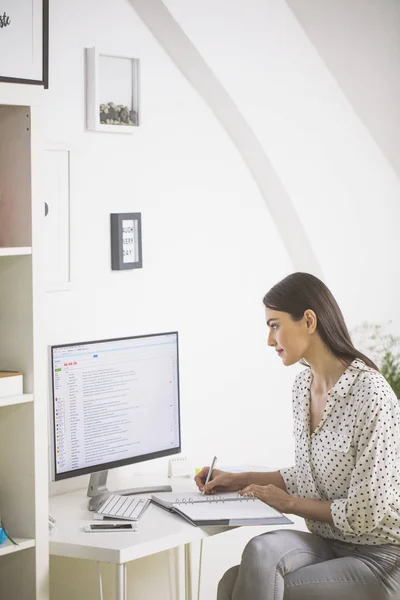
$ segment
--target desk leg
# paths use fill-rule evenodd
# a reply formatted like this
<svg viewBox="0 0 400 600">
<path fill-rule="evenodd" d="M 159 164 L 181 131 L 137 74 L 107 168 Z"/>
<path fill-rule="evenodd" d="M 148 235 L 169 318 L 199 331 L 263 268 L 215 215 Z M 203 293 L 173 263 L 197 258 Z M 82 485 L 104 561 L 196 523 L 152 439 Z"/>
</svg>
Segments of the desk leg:
<svg viewBox="0 0 400 600">
<path fill-rule="evenodd" d="M 125 564 L 116 564 L 116 600 L 126 600 L 126 573 Z"/>
<path fill-rule="evenodd" d="M 203 540 L 186 544 L 184 548 L 185 556 L 185 600 L 200 600 L 201 565 L 202 561 Z"/>
<path fill-rule="evenodd" d="M 192 582 L 191 577 L 192 569 L 191 560 L 192 556 L 191 547 L 191 543 L 189 543 L 184 545 L 184 563 L 185 585 L 185 600 L 192 600 Z"/>
<path fill-rule="evenodd" d="M 179 547 L 177 548 L 172 548 L 167 551 L 168 555 L 169 576 L 170 590 L 170 600 L 180 600 L 182 597 L 180 593 L 179 587 Z"/>
<path fill-rule="evenodd" d="M 169 600 L 186 600 L 187 596 L 186 567 L 186 551 L 184 545 L 168 550 L 169 577 L 170 583 L 170 596 Z"/>
</svg>

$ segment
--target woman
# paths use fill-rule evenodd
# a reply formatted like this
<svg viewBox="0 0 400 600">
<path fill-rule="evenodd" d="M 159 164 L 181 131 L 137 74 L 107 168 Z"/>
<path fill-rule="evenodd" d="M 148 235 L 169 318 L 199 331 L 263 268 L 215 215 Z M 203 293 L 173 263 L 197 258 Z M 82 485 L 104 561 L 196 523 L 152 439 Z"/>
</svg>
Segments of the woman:
<svg viewBox="0 0 400 600">
<path fill-rule="evenodd" d="M 264 298 L 267 325 L 269 329 L 268 343 L 275 350 L 286 367 L 300 361 L 308 367 L 296 377 L 293 388 L 293 410 L 296 447 L 296 466 L 271 473 L 230 473 L 214 470 L 210 483 L 204 485 L 208 470 L 207 466 L 195 477 L 199 489 L 207 493 L 239 490 L 243 494 L 251 494 L 283 513 L 290 513 L 305 518 L 310 533 L 281 529 L 253 538 L 244 549 L 241 565 L 228 570 L 219 583 L 217 600 L 400 600 L 400 413 L 397 399 L 376 365 L 353 346 L 341 312 L 332 294 L 321 280 L 307 273 L 293 273 L 275 285 Z"/>
</svg>

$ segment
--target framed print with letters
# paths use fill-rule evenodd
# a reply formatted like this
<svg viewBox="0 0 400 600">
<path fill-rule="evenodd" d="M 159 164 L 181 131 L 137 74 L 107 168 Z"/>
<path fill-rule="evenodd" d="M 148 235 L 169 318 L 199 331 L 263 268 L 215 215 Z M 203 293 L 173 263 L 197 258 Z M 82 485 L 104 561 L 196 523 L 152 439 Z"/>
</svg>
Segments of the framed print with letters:
<svg viewBox="0 0 400 600">
<path fill-rule="evenodd" d="M 113 213 L 110 215 L 111 233 L 111 262 L 112 270 L 121 270 L 142 268 L 143 264 L 142 257 L 142 242 L 141 219 L 141 213 Z"/>
<path fill-rule="evenodd" d="M 48 76 L 49 0 L 0 0 L 0 82 L 19 83 L 48 86 Z"/>
</svg>

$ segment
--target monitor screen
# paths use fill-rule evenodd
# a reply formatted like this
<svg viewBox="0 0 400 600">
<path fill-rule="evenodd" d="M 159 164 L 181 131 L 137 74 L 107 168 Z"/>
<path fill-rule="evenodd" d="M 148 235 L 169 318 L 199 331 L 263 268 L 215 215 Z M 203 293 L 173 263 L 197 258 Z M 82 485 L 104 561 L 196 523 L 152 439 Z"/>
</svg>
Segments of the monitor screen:
<svg viewBox="0 0 400 600">
<path fill-rule="evenodd" d="M 160 457 L 179 453 L 181 449 L 180 430 L 178 332 L 167 333 L 50 346 L 52 383 L 52 457 L 53 477 L 55 481 Z"/>
</svg>

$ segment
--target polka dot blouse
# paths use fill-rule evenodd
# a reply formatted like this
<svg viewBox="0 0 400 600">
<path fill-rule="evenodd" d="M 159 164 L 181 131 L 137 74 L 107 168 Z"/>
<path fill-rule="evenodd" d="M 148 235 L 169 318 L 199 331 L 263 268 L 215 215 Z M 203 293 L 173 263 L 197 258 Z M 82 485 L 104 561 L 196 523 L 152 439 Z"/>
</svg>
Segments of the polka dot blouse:
<svg viewBox="0 0 400 600">
<path fill-rule="evenodd" d="M 310 435 L 310 391 L 312 376 L 310 369 L 304 370 L 296 377 L 293 388 L 293 403 L 294 431 L 296 443 L 296 466 L 280 471 L 289 494 L 301 497 L 332 501 L 331 510 L 334 525 L 317 521 L 305 520 L 309 530 L 325 538 L 335 539 L 356 544 L 400 544 L 400 404 L 388 383 L 381 374 L 367 367 L 363 361 L 356 359 L 346 370 L 333 388 L 329 391 L 322 419 L 315 431 Z"/>
</svg>

